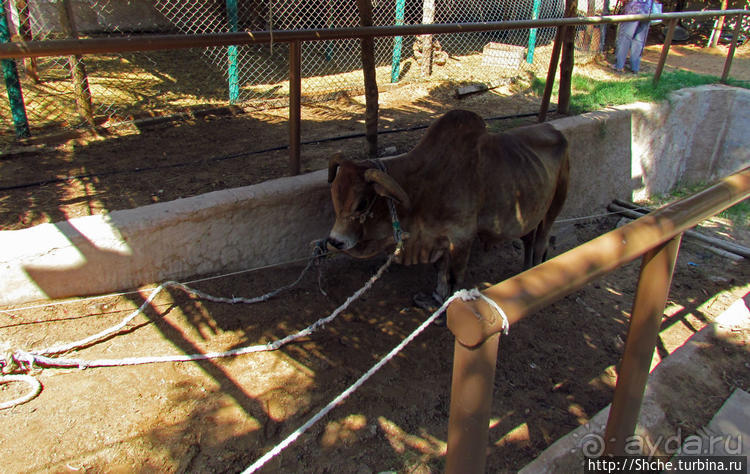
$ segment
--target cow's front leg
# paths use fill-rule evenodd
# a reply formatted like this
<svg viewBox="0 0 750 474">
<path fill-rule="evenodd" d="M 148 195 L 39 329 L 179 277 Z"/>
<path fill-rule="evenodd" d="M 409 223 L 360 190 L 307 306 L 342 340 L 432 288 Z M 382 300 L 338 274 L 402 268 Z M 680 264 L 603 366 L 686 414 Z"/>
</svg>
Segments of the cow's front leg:
<svg viewBox="0 0 750 474">
<path fill-rule="evenodd" d="M 418 294 L 415 298 L 415 304 L 423 309 L 427 310 L 431 313 L 437 310 L 453 293 L 463 281 L 470 254 L 470 244 L 458 247 L 454 247 L 450 252 L 447 247 L 443 251 L 441 256 L 436 262 L 437 278 L 437 282 L 435 290 L 431 296 L 427 297 L 423 294 Z M 439 325 L 445 325 L 445 314 L 443 314 L 434 321 Z"/>
</svg>

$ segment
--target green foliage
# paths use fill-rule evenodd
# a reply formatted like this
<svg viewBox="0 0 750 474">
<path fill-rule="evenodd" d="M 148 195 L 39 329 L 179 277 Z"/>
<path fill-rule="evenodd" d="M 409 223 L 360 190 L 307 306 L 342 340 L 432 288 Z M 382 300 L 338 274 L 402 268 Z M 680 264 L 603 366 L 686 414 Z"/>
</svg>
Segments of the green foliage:
<svg viewBox="0 0 750 474">
<path fill-rule="evenodd" d="M 648 75 L 636 76 L 625 79 L 602 81 L 576 75 L 572 79 L 571 113 L 576 114 L 600 109 L 609 106 L 623 105 L 635 102 L 655 102 L 666 100 L 668 94 L 673 91 L 688 87 L 719 83 L 719 77 L 698 74 L 687 71 L 663 72 L 658 85 L 653 86 L 653 76 Z M 531 84 L 531 88 L 537 95 L 542 95 L 544 90 L 544 80 L 534 77 Z M 750 89 L 750 81 L 742 81 L 729 79 L 728 84 L 733 86 L 746 88 Z M 558 86 L 557 82 L 553 89 L 553 94 L 557 94 Z"/>
</svg>

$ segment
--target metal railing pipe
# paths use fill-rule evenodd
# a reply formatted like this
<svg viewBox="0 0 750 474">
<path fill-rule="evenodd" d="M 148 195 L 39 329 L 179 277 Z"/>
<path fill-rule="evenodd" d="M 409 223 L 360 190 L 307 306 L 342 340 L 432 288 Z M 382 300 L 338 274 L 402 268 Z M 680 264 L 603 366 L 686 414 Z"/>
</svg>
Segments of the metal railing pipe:
<svg viewBox="0 0 750 474">
<path fill-rule="evenodd" d="M 451 387 L 450 414 L 448 432 L 448 446 L 446 462 L 446 474 L 462 474 L 472 472 L 485 473 L 486 455 L 486 444 L 489 434 L 489 423 L 498 347 L 500 335 L 496 334 L 485 341 L 485 343 L 471 348 L 464 346 L 456 339 L 455 343 L 453 369 Z"/>
<path fill-rule="evenodd" d="M 530 313 L 556 301 L 587 283 L 643 255 L 643 262 L 619 377 L 605 435 L 607 454 L 622 454 L 625 441 L 634 432 L 659 328 L 670 285 L 682 233 L 707 218 L 750 196 L 750 167 L 746 167 L 704 191 L 669 205 L 486 290 L 482 293 L 495 301 L 504 312 L 511 325 Z M 454 378 L 452 385 L 449 420 L 447 472 L 483 473 L 485 460 L 478 460 L 486 448 L 495 368 L 489 358 L 497 353 L 498 337 L 503 325 L 502 319 L 483 299 L 466 302 L 456 299 L 448 308 L 448 326 L 455 336 Z"/>
<path fill-rule="evenodd" d="M 635 259 L 709 217 L 750 196 L 750 166 L 724 179 L 703 191 L 662 208 L 644 217 L 596 238 L 580 246 L 485 290 L 482 293 L 496 302 L 505 312 L 511 324 L 575 291 L 591 281 Z M 448 326 L 458 340 L 468 347 L 474 346 L 502 330 L 502 322 L 486 302 L 480 300 L 465 302 L 456 299 L 448 308 Z"/>
<path fill-rule="evenodd" d="M 356 38 L 408 36 L 415 35 L 478 32 L 577 25 L 597 25 L 635 21 L 677 18 L 704 18 L 725 15 L 749 15 L 750 11 L 740 10 L 716 10 L 718 11 L 668 13 L 659 15 L 617 15 L 490 22 L 416 25 L 403 25 L 297 30 L 229 32 L 192 35 L 176 34 L 144 35 L 121 37 L 74 39 L 42 41 L 18 41 L 0 45 L 0 59 L 14 59 L 28 57 L 59 56 L 158 50 L 163 49 L 179 49 L 299 41 L 325 41 Z"/>
<path fill-rule="evenodd" d="M 605 432 L 605 455 L 625 455 L 625 442 L 635 431 L 652 360 L 670 288 L 682 234 L 680 234 L 665 243 L 649 251 L 644 255 L 623 355 L 619 369 L 616 386 Z"/>
</svg>

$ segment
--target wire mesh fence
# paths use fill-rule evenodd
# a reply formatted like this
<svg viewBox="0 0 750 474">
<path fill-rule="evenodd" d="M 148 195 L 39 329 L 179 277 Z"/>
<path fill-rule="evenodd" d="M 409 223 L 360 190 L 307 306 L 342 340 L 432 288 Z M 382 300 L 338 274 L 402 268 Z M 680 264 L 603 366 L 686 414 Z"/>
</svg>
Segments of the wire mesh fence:
<svg viewBox="0 0 750 474">
<path fill-rule="evenodd" d="M 138 116 L 177 113 L 186 109 L 237 104 L 253 107 L 288 101 L 288 44 L 282 43 L 271 44 L 49 58 L 16 61 L 29 122 L 35 134 L 46 128 L 77 127 L 93 122 L 115 124 Z M 361 24 L 356 1 L 346 0 L 134 0 L 125 3 L 111 0 L 1 0 L 15 40 L 42 40 L 81 36 L 130 35 L 159 32 L 192 34 L 252 30 L 283 30 L 352 27 Z M 424 81 L 489 82 L 531 74 L 542 75 L 547 69 L 556 28 L 547 28 L 436 35 L 432 43 L 434 65 L 430 78 L 421 73 L 422 41 L 414 37 L 375 39 L 378 85 Z M 510 0 L 503 2 L 488 0 L 373 0 L 373 24 L 378 25 L 496 21 L 563 17 L 565 0 Z M 359 40 L 304 42 L 302 52 L 303 100 L 312 101 L 343 91 L 358 91 L 363 85 Z M 576 32 L 577 53 L 597 53 L 603 45 L 599 27 L 581 27 Z M 5 100 L 0 105 L 0 132 L 12 135 L 11 113 Z M 592 0 L 583 5 L 582 15 L 602 14 L 606 0 Z"/>
</svg>

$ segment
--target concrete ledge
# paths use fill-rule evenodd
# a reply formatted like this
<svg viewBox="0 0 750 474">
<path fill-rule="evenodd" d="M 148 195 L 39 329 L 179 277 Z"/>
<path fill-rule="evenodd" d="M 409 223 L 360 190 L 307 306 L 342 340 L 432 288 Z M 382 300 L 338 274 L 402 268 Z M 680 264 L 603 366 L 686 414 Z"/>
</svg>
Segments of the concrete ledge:
<svg viewBox="0 0 750 474">
<path fill-rule="evenodd" d="M 234 271 L 309 256 L 309 242 L 327 235 L 332 213 L 325 171 L 280 179 L 253 186 L 214 192 L 199 196 L 96 216 L 90 216 L 21 230 L 0 232 L 0 267 L 3 277 L 0 287 L 0 304 L 5 305 L 40 299 L 105 293 L 169 279 L 182 279 L 194 275 Z"/>
<path fill-rule="evenodd" d="M 40 299 L 98 294 L 134 288 L 139 285 L 206 274 L 234 271 L 287 261 L 309 255 L 309 242 L 324 237 L 333 221 L 325 170 L 313 173 L 112 213 L 101 216 L 89 216 L 22 230 L 0 232 L 0 305 L 17 304 Z M 750 91 L 722 86 L 705 86 L 676 92 L 663 104 L 635 104 L 562 119 L 552 123 L 568 137 L 571 145 L 571 187 L 562 218 L 601 214 L 612 198 L 639 198 L 668 191 L 678 182 L 710 181 L 746 166 L 750 160 L 750 137 L 745 128 L 750 121 Z"/>
</svg>

